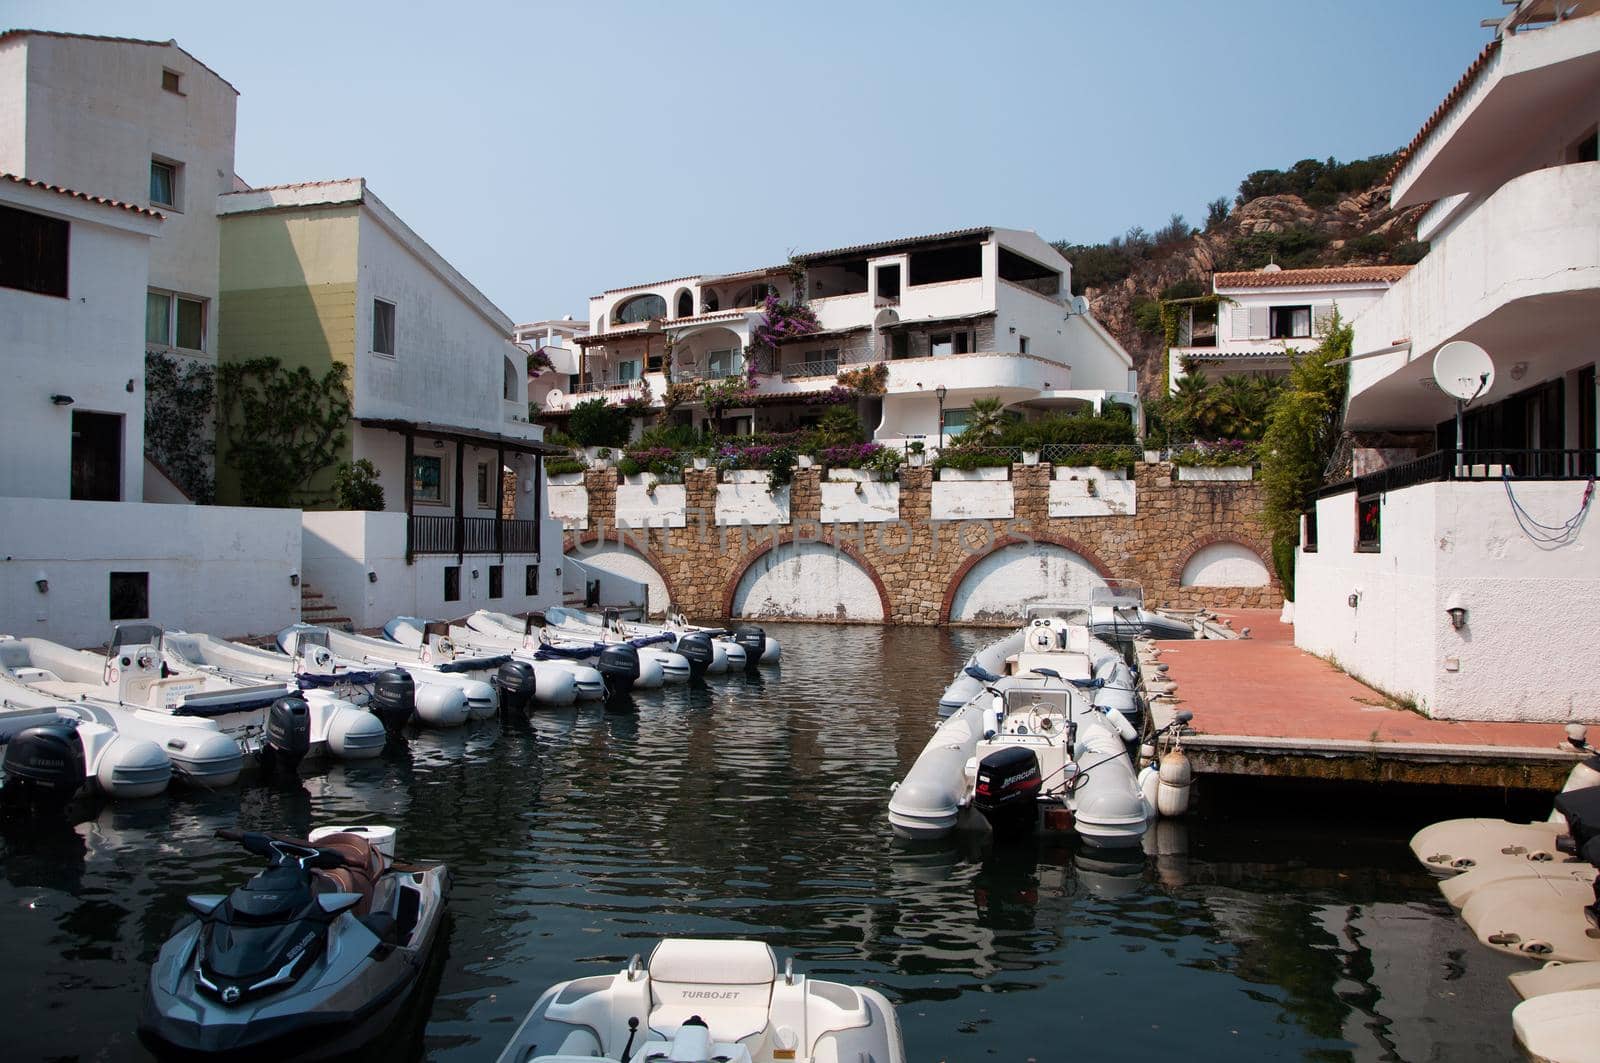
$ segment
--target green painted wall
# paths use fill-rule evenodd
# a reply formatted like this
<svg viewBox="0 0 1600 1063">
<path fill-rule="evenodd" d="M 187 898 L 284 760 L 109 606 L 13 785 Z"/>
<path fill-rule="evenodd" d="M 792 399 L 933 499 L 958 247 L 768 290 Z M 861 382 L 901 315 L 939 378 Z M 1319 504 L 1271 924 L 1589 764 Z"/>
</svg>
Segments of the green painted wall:
<svg viewBox="0 0 1600 1063">
<path fill-rule="evenodd" d="M 304 366 L 319 376 L 336 362 L 354 371 L 357 326 L 356 295 L 359 206 L 278 211 L 222 218 L 218 359 L 223 364 L 259 357 L 275 357 L 286 367 Z M 228 463 L 225 440 L 218 438 L 217 501 L 235 504 L 239 499 L 237 471 Z M 333 471 L 331 467 L 311 480 L 311 493 L 325 496 L 330 489 Z M 337 461 L 350 460 L 351 448 L 348 438 Z M 353 395 L 354 380 L 347 381 Z"/>
</svg>

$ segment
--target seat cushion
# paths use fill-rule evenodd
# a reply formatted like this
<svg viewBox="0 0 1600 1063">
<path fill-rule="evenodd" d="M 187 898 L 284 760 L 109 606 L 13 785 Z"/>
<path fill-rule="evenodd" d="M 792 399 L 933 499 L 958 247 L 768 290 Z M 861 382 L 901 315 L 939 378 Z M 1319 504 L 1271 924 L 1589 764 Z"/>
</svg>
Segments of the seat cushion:
<svg viewBox="0 0 1600 1063">
<path fill-rule="evenodd" d="M 687 1019 L 698 1015 L 707 1025 L 714 1041 L 733 1042 L 762 1034 L 768 1025 L 771 991 L 777 972 L 775 957 L 769 947 L 762 942 L 665 939 L 653 951 L 648 965 L 652 993 L 651 1028 L 668 1039 Z"/>
<path fill-rule="evenodd" d="M 701 984 L 734 985 L 751 985 L 775 981 L 777 973 L 776 960 L 771 948 L 762 942 L 741 940 L 664 939 L 656 947 L 649 958 L 648 971 L 653 981 Z"/>
</svg>

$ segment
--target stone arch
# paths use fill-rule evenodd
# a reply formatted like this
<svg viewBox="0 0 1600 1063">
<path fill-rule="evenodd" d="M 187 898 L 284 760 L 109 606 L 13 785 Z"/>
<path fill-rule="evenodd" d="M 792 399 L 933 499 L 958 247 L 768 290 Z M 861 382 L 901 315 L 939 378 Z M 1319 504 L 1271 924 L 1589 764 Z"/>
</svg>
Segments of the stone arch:
<svg viewBox="0 0 1600 1063">
<path fill-rule="evenodd" d="M 621 536 L 614 530 L 606 532 L 603 539 L 596 531 L 591 531 L 567 536 L 563 552 L 587 565 L 645 583 L 648 589 L 647 611 L 652 615 L 663 615 L 669 603 L 676 601 L 676 591 L 666 568 L 649 548 L 632 535 Z"/>
<path fill-rule="evenodd" d="M 1020 620 L 1029 603 L 1052 601 L 1087 601 L 1089 588 L 1110 578 L 1110 572 L 1092 549 L 1068 537 L 1039 535 L 1028 539 L 1006 536 L 999 538 L 988 552 L 970 555 L 948 582 L 940 614 L 941 622 L 952 623 Z M 1017 586 L 1037 587 L 1037 594 L 1020 596 L 1016 593 Z M 983 589 L 986 584 L 991 588 L 1006 587 L 998 593 L 986 593 Z M 994 608 L 990 602 L 1003 604 L 1004 608 Z"/>
<path fill-rule="evenodd" d="M 1270 586 L 1274 581 L 1273 569 L 1267 554 L 1257 547 L 1238 539 L 1225 536 L 1210 536 L 1197 541 L 1186 556 L 1175 568 L 1175 579 L 1180 588 L 1249 588 Z"/>
<path fill-rule="evenodd" d="M 871 563 L 850 543 L 797 539 L 791 531 L 753 551 L 741 562 L 728 582 L 724 596 L 724 614 L 730 617 L 745 615 L 803 619 L 825 618 L 846 621 L 885 622 L 892 616 L 889 593 Z M 763 608 L 751 614 L 752 604 Z"/>
</svg>

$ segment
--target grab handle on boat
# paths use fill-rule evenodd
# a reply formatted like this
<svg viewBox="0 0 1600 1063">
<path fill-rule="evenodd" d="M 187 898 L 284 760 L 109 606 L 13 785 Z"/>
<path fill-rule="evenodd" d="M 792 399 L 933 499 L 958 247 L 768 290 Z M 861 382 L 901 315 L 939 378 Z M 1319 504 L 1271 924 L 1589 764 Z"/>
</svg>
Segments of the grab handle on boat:
<svg viewBox="0 0 1600 1063">
<path fill-rule="evenodd" d="M 636 953 L 632 955 L 629 961 L 626 973 L 628 981 L 632 982 L 636 978 L 640 968 L 641 960 L 640 955 Z"/>
<path fill-rule="evenodd" d="M 789 957 L 785 959 L 784 978 L 785 985 L 793 985 L 793 958 Z"/>
</svg>

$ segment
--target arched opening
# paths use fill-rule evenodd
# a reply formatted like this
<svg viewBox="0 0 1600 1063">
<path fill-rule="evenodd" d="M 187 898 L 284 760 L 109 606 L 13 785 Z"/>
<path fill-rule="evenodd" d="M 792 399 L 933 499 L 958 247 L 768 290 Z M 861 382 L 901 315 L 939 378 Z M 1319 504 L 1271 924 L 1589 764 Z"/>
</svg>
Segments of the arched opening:
<svg viewBox="0 0 1600 1063">
<path fill-rule="evenodd" d="M 667 309 L 665 300 L 658 294 L 643 294 L 628 299 L 618 304 L 614 309 L 612 315 L 613 324 L 630 324 L 665 318 Z"/>
<path fill-rule="evenodd" d="M 676 318 L 685 318 L 694 316 L 694 302 L 692 292 L 686 288 L 680 290 L 676 297 Z"/>
<path fill-rule="evenodd" d="M 519 372 L 515 363 L 510 357 L 506 357 L 504 361 L 503 374 L 503 398 L 507 401 L 517 401 L 520 396 L 521 383 L 524 374 Z"/>
<path fill-rule="evenodd" d="M 783 542 L 755 558 L 738 579 L 729 601 L 729 615 L 736 617 L 881 622 L 886 618 L 886 604 L 878 583 L 859 560 L 827 542 Z"/>
<path fill-rule="evenodd" d="M 772 290 L 770 285 L 765 282 L 758 282 L 742 288 L 736 294 L 732 304 L 733 308 L 747 308 L 761 305 Z"/>
<path fill-rule="evenodd" d="M 1220 541 L 1208 544 L 1195 551 L 1184 565 L 1180 580 L 1181 587 L 1261 587 L 1269 585 L 1271 578 L 1269 570 L 1259 554 L 1253 549 L 1241 543 L 1230 541 Z"/>
<path fill-rule="evenodd" d="M 1091 590 L 1106 583 L 1098 565 L 1083 554 L 1059 544 L 1041 541 L 1009 543 L 973 560 L 963 572 L 958 574 L 948 598 L 947 620 L 951 623 L 1010 623 L 1020 621 L 1030 605 L 1051 602 L 1088 602 Z"/>
<path fill-rule="evenodd" d="M 707 288 L 702 290 L 702 302 L 701 309 L 702 313 L 712 313 L 719 311 L 719 298 L 718 293 L 713 289 Z"/>
<path fill-rule="evenodd" d="M 593 542 L 569 552 L 588 567 L 610 573 L 646 585 L 648 610 L 651 615 L 662 615 L 671 601 L 671 592 L 663 575 L 646 556 L 631 548 L 610 540 L 603 542 Z"/>
</svg>

